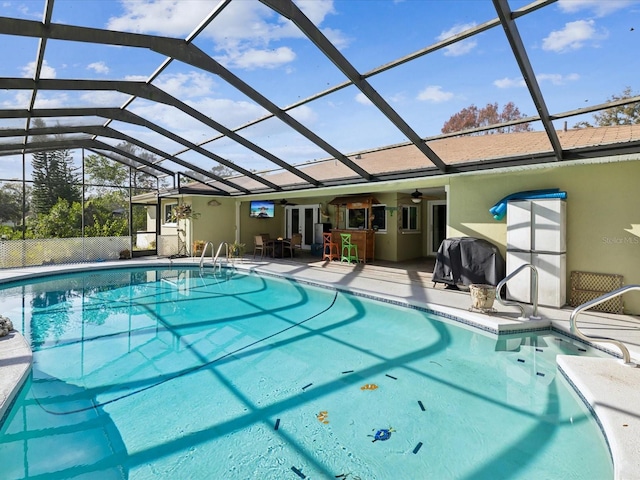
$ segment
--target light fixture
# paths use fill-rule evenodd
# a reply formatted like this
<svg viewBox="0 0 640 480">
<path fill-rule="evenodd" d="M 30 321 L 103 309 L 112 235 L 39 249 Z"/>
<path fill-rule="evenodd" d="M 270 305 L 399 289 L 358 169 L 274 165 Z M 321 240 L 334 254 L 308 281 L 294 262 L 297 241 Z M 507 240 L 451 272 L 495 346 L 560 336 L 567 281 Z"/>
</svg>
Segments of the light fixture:
<svg viewBox="0 0 640 480">
<path fill-rule="evenodd" d="M 280 201 L 280 205 L 283 207 L 285 207 L 288 203 L 289 202 L 285 199 L 283 199 Z"/>
<path fill-rule="evenodd" d="M 422 194 L 417 189 L 411 194 L 411 198 L 412 202 L 417 204 L 421 203 L 422 199 Z"/>
</svg>

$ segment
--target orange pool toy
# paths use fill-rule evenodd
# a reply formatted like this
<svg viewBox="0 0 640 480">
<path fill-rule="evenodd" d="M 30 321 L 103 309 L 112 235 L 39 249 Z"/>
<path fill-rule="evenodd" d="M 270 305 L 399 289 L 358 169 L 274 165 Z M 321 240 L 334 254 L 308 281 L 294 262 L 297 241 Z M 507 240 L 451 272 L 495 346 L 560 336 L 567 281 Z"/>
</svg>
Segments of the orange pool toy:
<svg viewBox="0 0 640 480">
<path fill-rule="evenodd" d="M 362 385 L 361 390 L 374 390 L 378 388 L 379 387 L 375 384 L 367 384 L 363 386 Z"/>
<path fill-rule="evenodd" d="M 328 424 L 330 422 L 327 420 L 328 412 L 326 411 L 322 411 L 317 414 L 317 418 L 320 422 L 324 424 Z"/>
</svg>

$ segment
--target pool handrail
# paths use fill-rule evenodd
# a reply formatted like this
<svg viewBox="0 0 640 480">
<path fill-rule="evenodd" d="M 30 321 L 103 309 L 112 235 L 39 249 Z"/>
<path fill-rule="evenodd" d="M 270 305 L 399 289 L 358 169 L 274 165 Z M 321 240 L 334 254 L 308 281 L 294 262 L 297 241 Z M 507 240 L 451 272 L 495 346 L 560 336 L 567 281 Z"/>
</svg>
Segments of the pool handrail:
<svg viewBox="0 0 640 480">
<path fill-rule="evenodd" d="M 498 302 L 505 306 L 517 306 L 520 310 L 519 320 L 540 320 L 541 317 L 538 316 L 538 272 L 536 267 L 528 262 L 519 267 L 510 274 L 500 281 L 496 287 L 496 298 Z M 528 319 L 525 315 L 525 307 L 519 302 L 503 300 L 501 297 L 500 292 L 503 286 L 525 268 L 530 268 L 533 273 L 532 277 L 531 290 L 530 290 L 533 303 L 533 309 L 532 314 Z"/>
<path fill-rule="evenodd" d="M 570 328 L 572 333 L 581 339 L 590 343 L 595 342 L 610 343 L 616 346 L 621 350 L 623 363 L 628 366 L 637 367 L 637 364 L 632 361 L 629 350 L 621 341 L 604 337 L 588 336 L 581 331 L 577 325 L 577 318 L 579 314 L 586 310 L 625 293 L 632 290 L 640 290 L 640 285 L 635 284 L 624 286 L 602 295 L 590 301 L 584 303 L 574 309 L 570 316 Z"/>
<path fill-rule="evenodd" d="M 213 248 L 213 243 L 209 241 L 207 241 L 204 246 L 201 255 L 199 265 L 201 269 L 203 266 L 204 258 L 206 254 L 207 248 L 209 246 L 211 246 L 212 261 L 213 259 L 213 253 L 214 255 Z"/>
<path fill-rule="evenodd" d="M 228 254 L 228 243 L 223 241 L 220 244 L 217 250 L 214 255 L 214 246 L 212 242 L 208 241 L 205 245 L 202 252 L 199 264 L 200 268 L 202 268 L 204 263 L 204 259 L 208 245 L 212 246 L 211 247 L 212 265 L 215 269 L 216 262 L 219 260 L 219 256 L 222 249 L 223 245 L 226 245 L 227 252 Z"/>
</svg>

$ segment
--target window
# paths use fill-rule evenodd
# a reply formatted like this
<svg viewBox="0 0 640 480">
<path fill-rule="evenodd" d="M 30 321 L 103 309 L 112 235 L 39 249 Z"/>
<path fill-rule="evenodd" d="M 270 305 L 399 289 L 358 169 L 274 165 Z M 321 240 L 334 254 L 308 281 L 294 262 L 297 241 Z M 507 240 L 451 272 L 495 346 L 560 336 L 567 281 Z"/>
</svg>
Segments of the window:
<svg viewBox="0 0 640 480">
<path fill-rule="evenodd" d="M 418 206 L 411 205 L 407 206 L 402 206 L 401 217 L 401 230 L 406 231 L 412 231 L 416 232 L 419 231 L 419 215 Z"/>
<path fill-rule="evenodd" d="M 371 224 L 371 228 L 378 232 L 386 232 L 386 205 L 374 205 L 372 208 L 372 212 L 373 218 Z"/>
<path fill-rule="evenodd" d="M 347 229 L 364 229 L 368 228 L 367 208 L 359 208 L 351 209 L 347 208 Z"/>
<path fill-rule="evenodd" d="M 371 228 L 377 231 L 386 231 L 386 205 L 374 205 L 371 209 L 372 218 L 369 214 L 369 208 L 346 208 L 346 228 L 351 229 L 367 229 Z"/>
<path fill-rule="evenodd" d="M 173 208 L 177 206 L 177 202 L 173 203 L 165 203 L 163 212 L 164 212 L 163 218 L 163 222 L 165 225 L 168 224 L 175 225 L 176 223 L 174 219 L 172 219 L 172 212 Z"/>
</svg>

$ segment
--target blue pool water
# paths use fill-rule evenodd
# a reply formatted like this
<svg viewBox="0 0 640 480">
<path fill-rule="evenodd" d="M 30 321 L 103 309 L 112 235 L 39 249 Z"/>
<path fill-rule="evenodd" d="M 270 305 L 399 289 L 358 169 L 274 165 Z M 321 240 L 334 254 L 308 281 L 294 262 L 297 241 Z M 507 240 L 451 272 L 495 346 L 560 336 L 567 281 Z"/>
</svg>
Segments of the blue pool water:
<svg viewBox="0 0 640 480">
<path fill-rule="evenodd" d="M 568 338 L 550 334 L 495 337 L 425 312 L 285 280 L 227 271 L 217 274 L 195 270 L 138 270 L 133 269 L 56 277 L 0 290 L 3 311 L 24 334 L 34 349 L 33 372 L 0 428 L 0 462 L 3 478 L 198 479 L 471 479 L 614 478 L 608 447 L 593 417 L 556 369 L 556 354 L 602 355 Z"/>
</svg>

